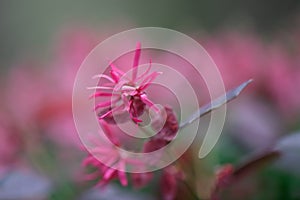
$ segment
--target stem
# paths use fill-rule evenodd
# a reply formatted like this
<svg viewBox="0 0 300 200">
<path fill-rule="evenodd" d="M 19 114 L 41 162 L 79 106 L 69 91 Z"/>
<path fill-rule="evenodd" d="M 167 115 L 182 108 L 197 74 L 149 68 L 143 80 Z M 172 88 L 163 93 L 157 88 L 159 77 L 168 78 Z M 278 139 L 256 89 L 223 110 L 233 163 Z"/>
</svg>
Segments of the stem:
<svg viewBox="0 0 300 200">
<path fill-rule="evenodd" d="M 192 196 L 194 200 L 201 200 L 189 185 L 186 181 L 180 180 L 179 180 L 184 186 L 185 184 L 185 186 Z"/>
<path fill-rule="evenodd" d="M 139 125 L 140 130 L 146 135 L 150 137 L 154 135 L 153 134 L 144 128 Z"/>
</svg>

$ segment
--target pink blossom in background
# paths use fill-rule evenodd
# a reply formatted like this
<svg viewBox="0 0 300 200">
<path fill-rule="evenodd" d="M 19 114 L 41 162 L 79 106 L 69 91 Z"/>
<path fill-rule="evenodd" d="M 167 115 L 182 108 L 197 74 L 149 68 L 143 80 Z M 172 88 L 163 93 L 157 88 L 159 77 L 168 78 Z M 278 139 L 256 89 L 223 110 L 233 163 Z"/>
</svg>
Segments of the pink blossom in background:
<svg viewBox="0 0 300 200">
<path fill-rule="evenodd" d="M 266 69 L 264 65 L 265 57 L 264 58 L 265 52 L 263 43 L 255 34 L 247 33 L 241 33 L 233 31 L 227 31 L 229 32 L 220 33 L 217 35 L 202 39 L 204 47 L 212 57 L 217 65 L 224 80 L 226 88 L 230 89 L 236 85 L 246 80 L 253 78 L 258 84 Z"/>
<path fill-rule="evenodd" d="M 52 62 L 48 63 L 45 69 L 44 69 L 46 73 L 49 73 L 49 78 L 52 83 L 55 86 L 60 89 L 62 94 L 67 95 L 68 99 L 70 99 L 72 92 L 74 82 L 77 71 L 82 63 L 86 57 L 90 52 L 99 42 L 103 40 L 102 34 L 97 34 L 93 31 L 86 28 L 76 27 L 78 28 L 71 28 L 63 30 L 60 34 L 58 34 L 54 48 L 54 58 Z M 60 98 L 64 98 L 61 95 Z"/>
<path fill-rule="evenodd" d="M 18 155 L 21 151 L 22 147 L 22 143 L 21 139 L 14 128 L 9 123 L 7 119 L 7 116 L 0 116 L 0 139 L 1 137 L 0 144 L 0 176 L 3 169 L 8 169 L 19 159 Z"/>
<path fill-rule="evenodd" d="M 269 67 L 269 71 L 271 71 L 266 79 L 267 83 L 267 90 L 268 88 L 270 93 L 271 99 L 275 99 L 275 102 L 285 115 L 291 118 L 294 112 L 300 112 L 300 96 L 299 77 L 300 79 L 299 72 L 299 67 L 295 61 L 296 59 L 286 53 L 286 51 L 276 45 L 270 47 L 267 63 Z M 298 50 L 300 54 L 300 46 Z"/>
<path fill-rule="evenodd" d="M 33 62 L 17 66 L 9 72 L 7 80 L 7 86 L 5 89 L 5 105 L 15 119 L 18 126 L 21 126 L 25 129 L 42 129 L 52 139 L 62 146 L 72 144 L 77 146 L 81 144 L 77 135 L 73 121 L 72 108 L 72 93 L 73 85 L 77 71 L 83 60 L 96 43 L 95 40 L 88 31 L 81 31 L 73 30 L 63 35 L 60 39 L 59 46 L 54 50 L 56 59 L 51 63 L 46 64 Z M 63 140 L 61 135 L 65 135 L 67 139 Z"/>
<path fill-rule="evenodd" d="M 42 69 L 37 68 L 38 64 L 29 63 L 27 64 L 17 66 L 11 70 L 7 76 L 7 87 L 5 88 L 4 103 L 7 109 L 11 114 L 14 118 L 15 122 L 18 126 L 24 126 L 24 128 L 34 125 L 35 114 L 39 111 L 40 107 L 45 106 L 45 100 L 52 97 L 48 94 L 47 94 L 49 86 L 45 83 Z"/>
<path fill-rule="evenodd" d="M 296 53 L 289 53 L 288 47 L 275 41 L 267 42 L 262 40 L 254 33 L 240 33 L 233 31 L 228 31 L 224 33 L 204 39 L 204 46 L 215 61 L 220 70 L 227 88 L 231 88 L 243 80 L 251 78 L 255 79 L 252 87 L 253 91 L 252 95 L 257 95 L 257 99 L 262 99 L 262 97 L 275 104 L 276 107 L 279 111 L 290 119 L 298 113 L 300 109 L 299 80 L 299 58 Z M 300 52 L 300 47 L 298 43 L 294 48 L 294 52 Z"/>
<path fill-rule="evenodd" d="M 77 156 L 80 156 L 80 150 L 81 144 L 74 125 L 72 111 L 72 92 L 73 84 L 78 68 L 85 57 L 92 48 L 96 44 L 94 38 L 91 38 L 87 31 L 80 31 L 74 30 L 61 37 L 59 45 L 53 50 L 55 54 L 53 59 L 50 63 L 42 62 L 37 57 L 35 61 L 21 61 L 8 71 L 4 81 L 3 96 L 1 100 L 0 135 L 1 139 L 0 144 L 0 168 L 9 168 L 15 164 L 15 167 L 19 167 L 21 163 L 29 167 L 32 165 L 41 169 L 44 167 L 39 158 L 40 154 L 44 153 L 43 157 L 47 158 L 48 148 L 50 142 L 54 147 L 55 155 L 57 163 L 51 163 L 51 165 L 57 165 L 58 168 L 67 169 L 66 175 L 77 176 L 80 166 L 78 165 L 79 161 Z M 25 159 L 23 159 L 29 157 L 33 159 L 29 161 Z M 51 168 L 50 165 L 45 168 Z"/>
</svg>

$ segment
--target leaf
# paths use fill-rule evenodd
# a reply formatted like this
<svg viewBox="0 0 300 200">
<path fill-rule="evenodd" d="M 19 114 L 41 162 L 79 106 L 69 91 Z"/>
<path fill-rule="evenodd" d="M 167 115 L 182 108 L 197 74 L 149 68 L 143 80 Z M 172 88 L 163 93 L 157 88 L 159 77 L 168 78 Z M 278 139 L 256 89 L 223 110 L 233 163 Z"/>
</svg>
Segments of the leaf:
<svg viewBox="0 0 300 200">
<path fill-rule="evenodd" d="M 223 190 L 234 184 L 237 184 L 240 179 L 244 178 L 253 172 L 257 171 L 258 170 L 264 166 L 271 163 L 272 162 L 279 159 L 281 156 L 281 152 L 276 150 L 270 150 L 264 151 L 258 154 L 253 155 L 249 158 L 248 158 L 243 162 L 241 162 L 238 166 L 231 168 L 232 165 L 228 164 L 223 166 L 223 171 L 219 177 L 218 178 L 214 188 L 211 194 L 211 199 L 220 199 L 219 197 L 222 191 Z"/>
<path fill-rule="evenodd" d="M 268 164 L 276 160 L 281 156 L 280 152 L 275 150 L 270 150 L 272 151 L 267 151 L 253 156 L 244 162 L 242 163 L 237 167 L 235 169 L 233 173 L 233 178 L 236 179 L 243 177 L 254 171 L 259 169 L 267 164 Z"/>
<path fill-rule="evenodd" d="M 275 164 L 275 166 L 282 170 L 283 170 L 291 174 L 299 176 L 300 174 L 299 170 L 300 166 L 300 132 L 296 132 L 287 135 L 281 138 L 276 144 L 274 148 L 276 150 L 280 151 L 282 155 L 277 161 Z"/>
<path fill-rule="evenodd" d="M 237 87 L 229 91 L 225 94 L 212 101 L 212 102 L 207 104 L 203 106 L 196 112 L 187 120 L 185 122 L 181 123 L 180 128 L 182 128 L 193 122 L 199 118 L 203 116 L 220 107 L 230 101 L 236 98 L 251 81 L 252 83 L 252 79 L 249 80 L 243 83 Z"/>
</svg>

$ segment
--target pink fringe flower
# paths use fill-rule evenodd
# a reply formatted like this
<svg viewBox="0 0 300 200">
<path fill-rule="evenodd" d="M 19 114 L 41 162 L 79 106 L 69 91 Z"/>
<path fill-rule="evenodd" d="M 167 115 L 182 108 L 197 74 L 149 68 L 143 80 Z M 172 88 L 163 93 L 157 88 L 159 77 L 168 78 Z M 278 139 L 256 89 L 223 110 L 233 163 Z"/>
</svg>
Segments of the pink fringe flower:
<svg viewBox="0 0 300 200">
<path fill-rule="evenodd" d="M 93 155 L 90 154 L 83 162 L 83 166 L 91 165 L 97 168 L 97 171 L 87 176 L 87 179 L 96 179 L 99 175 L 103 177 L 99 183 L 100 186 L 104 186 L 108 184 L 111 180 L 115 179 L 119 179 L 120 183 L 124 186 L 128 186 L 128 181 L 126 173 L 126 167 L 130 165 L 131 166 L 139 166 L 143 167 L 141 163 L 135 160 L 129 158 L 125 155 L 123 155 L 119 148 L 121 148 L 121 144 L 118 138 L 114 135 L 109 126 L 106 122 L 102 121 L 101 126 L 102 124 L 103 130 L 107 137 L 112 143 L 104 142 L 96 142 L 93 140 L 96 146 L 91 152 Z M 101 162 L 97 157 L 101 157 Z M 96 157 L 92 156 L 95 155 Z"/>
<path fill-rule="evenodd" d="M 151 100 L 149 100 L 147 96 L 145 91 L 157 76 L 162 73 L 158 72 L 154 72 L 150 73 L 151 67 L 151 60 L 149 66 L 147 70 L 142 74 L 138 77 L 138 67 L 140 58 L 141 50 L 141 46 L 138 42 L 135 52 L 133 64 L 132 69 L 132 78 L 126 77 L 126 73 L 119 69 L 112 63 L 110 65 L 111 69 L 110 72 L 110 76 L 103 74 L 97 75 L 93 78 L 104 78 L 109 82 L 100 86 L 93 87 L 89 88 L 99 90 L 91 96 L 92 98 L 101 97 L 111 97 L 108 101 L 101 102 L 95 106 L 95 110 L 102 108 L 99 118 L 108 121 L 106 122 L 114 123 L 114 116 L 118 116 L 122 115 L 122 119 L 124 117 L 123 113 L 125 112 L 129 113 L 129 117 L 136 123 L 143 122 L 138 117 L 143 114 L 146 106 L 153 107 L 157 112 L 158 109 Z"/>
</svg>

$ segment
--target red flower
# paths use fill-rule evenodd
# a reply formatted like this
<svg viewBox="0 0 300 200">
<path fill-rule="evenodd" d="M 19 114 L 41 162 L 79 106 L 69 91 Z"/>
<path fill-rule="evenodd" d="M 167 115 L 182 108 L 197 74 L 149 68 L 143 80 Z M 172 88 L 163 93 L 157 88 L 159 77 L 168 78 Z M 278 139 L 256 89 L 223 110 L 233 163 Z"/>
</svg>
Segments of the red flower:
<svg viewBox="0 0 300 200">
<path fill-rule="evenodd" d="M 162 127 L 156 135 L 155 138 L 161 138 L 168 142 L 172 141 L 175 136 L 176 136 L 177 132 L 179 129 L 178 121 L 176 116 L 172 108 L 166 106 L 164 107 L 165 111 L 165 117 L 163 116 L 159 118 L 155 121 L 153 122 L 152 127 L 155 129 L 160 129 L 158 128 L 162 126 L 160 125 L 164 122 L 163 126 Z"/>
<path fill-rule="evenodd" d="M 216 175 L 216 180 L 217 178 L 216 183 L 217 187 L 222 187 L 226 185 L 227 185 L 230 180 L 230 178 L 234 171 L 234 169 L 233 165 L 229 164 L 227 164 L 221 167 L 221 168 L 217 170 Z"/>
<path fill-rule="evenodd" d="M 149 153 L 147 152 L 152 152 L 158 150 L 162 148 L 172 141 L 176 135 L 179 128 L 178 122 L 177 118 L 172 109 L 172 108 L 168 107 L 164 107 L 165 112 L 161 112 L 158 114 L 158 118 L 152 123 L 152 128 L 157 131 L 158 131 L 156 135 L 144 144 L 144 152 Z"/>
<path fill-rule="evenodd" d="M 133 173 L 131 174 L 132 182 L 133 186 L 136 188 L 140 188 L 145 186 L 151 181 L 153 177 L 153 173 L 149 172 L 147 173 Z"/>
</svg>

